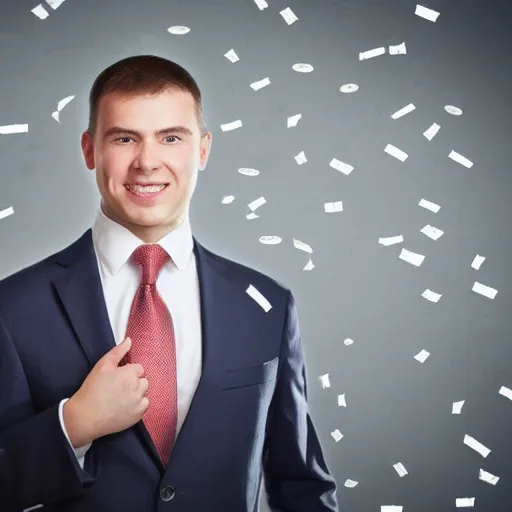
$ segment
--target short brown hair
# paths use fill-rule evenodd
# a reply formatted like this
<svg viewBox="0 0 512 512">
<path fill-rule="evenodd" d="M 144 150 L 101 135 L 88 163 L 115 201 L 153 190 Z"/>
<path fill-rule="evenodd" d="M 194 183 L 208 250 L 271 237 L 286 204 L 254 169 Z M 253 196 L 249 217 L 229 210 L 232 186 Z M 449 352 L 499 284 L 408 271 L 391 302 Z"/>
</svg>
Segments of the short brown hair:
<svg viewBox="0 0 512 512">
<path fill-rule="evenodd" d="M 177 89 L 191 94 L 196 102 L 198 119 L 202 135 L 207 131 L 203 117 L 202 98 L 200 90 L 195 80 L 188 71 L 176 63 L 167 59 L 153 55 L 139 55 L 123 59 L 109 66 L 98 75 L 91 88 L 89 98 L 89 120 L 88 131 L 94 136 L 96 128 L 98 109 L 101 98 L 110 93 L 120 93 L 129 96 L 158 94 L 166 90 Z"/>
</svg>

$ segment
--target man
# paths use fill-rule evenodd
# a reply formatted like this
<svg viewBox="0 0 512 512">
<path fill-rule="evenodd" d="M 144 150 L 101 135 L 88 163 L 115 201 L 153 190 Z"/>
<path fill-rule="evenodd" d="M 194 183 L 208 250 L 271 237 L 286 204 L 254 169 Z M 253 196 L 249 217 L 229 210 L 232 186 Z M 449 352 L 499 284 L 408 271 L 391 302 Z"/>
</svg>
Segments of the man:
<svg viewBox="0 0 512 512">
<path fill-rule="evenodd" d="M 4 512 L 43 504 L 45 511 L 88 512 L 218 511 L 227 512 L 257 511 L 262 470 L 272 510 L 294 512 L 337 511 L 336 485 L 328 469 L 307 407 L 306 376 L 295 302 L 291 290 L 259 272 L 210 252 L 192 236 L 188 207 L 196 185 L 198 169 L 205 169 L 213 139 L 203 123 L 200 89 L 187 71 L 173 62 L 154 56 L 137 56 L 121 60 L 100 73 L 91 89 L 89 126 L 80 143 L 88 170 L 95 170 L 101 202 L 95 224 L 69 247 L 0 281 L 0 509 Z"/>
</svg>

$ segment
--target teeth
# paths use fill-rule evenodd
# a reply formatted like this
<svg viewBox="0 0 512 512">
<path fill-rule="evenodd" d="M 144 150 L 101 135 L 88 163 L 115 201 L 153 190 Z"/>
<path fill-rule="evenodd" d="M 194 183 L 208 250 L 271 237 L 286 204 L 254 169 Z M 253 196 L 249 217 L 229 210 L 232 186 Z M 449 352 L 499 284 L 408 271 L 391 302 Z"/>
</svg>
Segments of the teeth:
<svg viewBox="0 0 512 512">
<path fill-rule="evenodd" d="M 125 187 L 133 191 L 141 193 L 149 193 L 158 192 L 164 189 L 166 185 L 141 186 L 139 185 L 128 185 Z"/>
</svg>

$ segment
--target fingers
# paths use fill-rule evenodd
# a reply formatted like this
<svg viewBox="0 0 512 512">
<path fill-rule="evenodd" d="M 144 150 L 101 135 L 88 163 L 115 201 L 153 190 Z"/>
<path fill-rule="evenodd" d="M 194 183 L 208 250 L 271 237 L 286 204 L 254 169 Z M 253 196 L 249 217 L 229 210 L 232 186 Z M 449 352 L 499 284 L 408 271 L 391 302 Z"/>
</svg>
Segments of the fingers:
<svg viewBox="0 0 512 512">
<path fill-rule="evenodd" d="M 141 378 L 139 381 L 139 391 L 143 394 L 145 394 L 148 389 L 149 385 L 149 383 L 147 379 L 145 378 Z"/>
<path fill-rule="evenodd" d="M 127 371 L 132 372 L 139 378 L 143 377 L 143 376 L 145 372 L 144 367 L 139 363 L 129 363 L 131 364 L 126 364 L 123 368 L 128 369 L 124 371 Z"/>
<path fill-rule="evenodd" d="M 147 397 L 143 397 L 141 401 L 141 402 L 140 406 L 143 413 L 146 411 L 149 405 L 149 400 Z"/>
</svg>

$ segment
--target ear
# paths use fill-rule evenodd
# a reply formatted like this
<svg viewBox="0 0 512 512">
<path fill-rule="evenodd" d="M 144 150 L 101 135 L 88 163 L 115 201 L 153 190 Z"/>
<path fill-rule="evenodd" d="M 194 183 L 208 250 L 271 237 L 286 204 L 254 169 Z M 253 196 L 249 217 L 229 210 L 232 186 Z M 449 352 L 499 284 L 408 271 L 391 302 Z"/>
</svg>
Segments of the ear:
<svg viewBox="0 0 512 512">
<path fill-rule="evenodd" d="M 201 139 L 200 148 L 200 163 L 199 168 L 202 172 L 204 170 L 207 164 L 211 149 L 212 141 L 212 133 L 208 131 L 208 132 L 203 135 Z"/>
<path fill-rule="evenodd" d="M 94 143 L 92 135 L 89 131 L 85 130 L 81 137 L 81 146 L 86 166 L 90 170 L 95 169 L 94 152 Z"/>
</svg>

